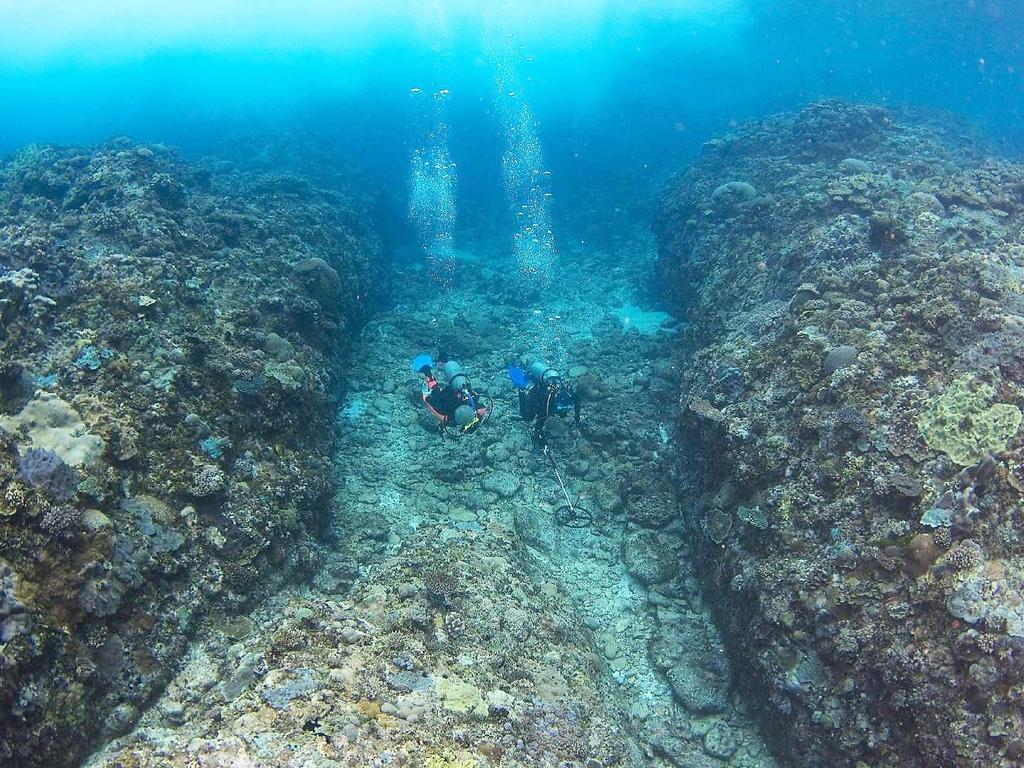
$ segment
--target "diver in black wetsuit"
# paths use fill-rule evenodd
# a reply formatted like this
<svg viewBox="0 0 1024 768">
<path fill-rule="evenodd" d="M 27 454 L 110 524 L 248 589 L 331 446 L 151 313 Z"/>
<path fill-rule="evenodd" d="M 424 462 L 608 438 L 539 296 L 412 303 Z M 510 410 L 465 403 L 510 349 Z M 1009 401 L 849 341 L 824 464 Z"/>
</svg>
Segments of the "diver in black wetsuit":
<svg viewBox="0 0 1024 768">
<path fill-rule="evenodd" d="M 518 390 L 519 410 L 522 420 L 534 422 L 531 438 L 535 447 L 546 448 L 546 435 L 545 430 L 548 418 L 553 415 L 563 417 L 572 414 L 575 428 L 579 429 L 580 417 L 580 400 L 575 390 L 562 379 L 558 372 L 539 362 L 535 362 L 527 372 L 515 367 L 509 367 L 509 375 Z"/>
<path fill-rule="evenodd" d="M 447 384 L 441 384 L 433 374 L 433 362 L 429 356 L 421 355 L 414 360 L 412 367 L 414 372 L 421 374 L 424 378 L 421 391 L 421 399 L 438 423 L 439 432 L 443 435 L 450 426 L 454 426 L 457 434 L 466 434 L 474 429 L 488 417 L 490 410 L 488 402 L 473 389 L 466 374 L 462 370 L 460 365 L 454 361 L 447 361 L 443 369 L 448 380 Z"/>
</svg>

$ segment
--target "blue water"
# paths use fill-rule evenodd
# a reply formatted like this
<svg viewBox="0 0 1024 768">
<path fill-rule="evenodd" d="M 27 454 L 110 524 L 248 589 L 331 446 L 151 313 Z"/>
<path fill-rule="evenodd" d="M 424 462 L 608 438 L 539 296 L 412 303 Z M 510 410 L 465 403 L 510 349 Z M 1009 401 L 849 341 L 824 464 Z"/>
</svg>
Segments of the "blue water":
<svg viewBox="0 0 1024 768">
<path fill-rule="evenodd" d="M 495 39 L 509 41 L 558 191 L 553 203 L 567 213 L 596 202 L 623 206 L 649 198 L 669 168 L 676 168 L 708 138 L 741 121 L 826 96 L 952 111 L 970 120 L 1006 151 L 1019 153 L 1024 145 L 1024 5 L 1006 0 L 910 0 L 886 3 L 821 0 L 695 0 L 623 4 L 599 0 L 548 3 L 525 0 L 497 5 L 468 2 L 242 2 L 150 4 L 46 0 L 0 3 L 0 154 L 31 142 L 89 143 L 117 135 L 169 143 L 188 153 L 201 151 L 232 133 L 299 125 L 321 131 L 362 165 L 391 181 L 406 176 L 414 112 L 409 89 L 447 88 L 451 152 L 458 165 L 461 190 L 473 189 L 478 204 L 462 214 L 487 220 L 500 202 L 500 141 L 493 100 Z"/>
</svg>

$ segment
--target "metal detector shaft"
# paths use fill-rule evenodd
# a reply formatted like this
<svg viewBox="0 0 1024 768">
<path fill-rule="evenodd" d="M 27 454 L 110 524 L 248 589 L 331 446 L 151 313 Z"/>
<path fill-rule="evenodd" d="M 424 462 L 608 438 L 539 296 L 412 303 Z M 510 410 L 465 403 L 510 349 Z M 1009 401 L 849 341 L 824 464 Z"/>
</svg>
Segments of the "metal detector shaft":
<svg viewBox="0 0 1024 768">
<path fill-rule="evenodd" d="M 573 516 L 576 516 L 576 511 L 568 493 L 559 471 L 556 463 L 549 449 L 545 445 L 544 452 L 546 456 L 547 456 L 552 467 L 561 490 L 566 501 L 569 509 Z"/>
</svg>

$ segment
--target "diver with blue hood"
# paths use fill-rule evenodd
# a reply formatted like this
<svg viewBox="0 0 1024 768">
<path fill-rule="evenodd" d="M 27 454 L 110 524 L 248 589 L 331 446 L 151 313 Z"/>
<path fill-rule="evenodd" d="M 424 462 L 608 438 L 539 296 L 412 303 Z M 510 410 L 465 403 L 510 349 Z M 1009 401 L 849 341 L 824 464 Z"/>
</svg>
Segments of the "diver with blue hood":
<svg viewBox="0 0 1024 768">
<path fill-rule="evenodd" d="M 421 398 L 428 411 L 437 421 L 438 429 L 442 436 L 449 434 L 448 430 L 453 429 L 456 437 L 471 432 L 488 418 L 492 409 L 490 401 L 479 394 L 472 386 L 468 376 L 457 361 L 449 360 L 444 363 L 442 370 L 447 383 L 440 382 L 434 374 L 435 363 L 429 354 L 421 354 L 412 361 L 412 371 L 423 376 Z"/>
<path fill-rule="evenodd" d="M 546 435 L 545 430 L 549 416 L 563 418 L 572 415 L 575 429 L 579 429 L 580 417 L 580 400 L 577 393 L 561 376 L 558 371 L 546 365 L 543 361 L 536 360 L 526 369 L 513 365 L 507 367 L 508 374 L 518 393 L 519 415 L 525 421 L 533 421 L 532 440 L 535 447 L 546 448 Z"/>
</svg>

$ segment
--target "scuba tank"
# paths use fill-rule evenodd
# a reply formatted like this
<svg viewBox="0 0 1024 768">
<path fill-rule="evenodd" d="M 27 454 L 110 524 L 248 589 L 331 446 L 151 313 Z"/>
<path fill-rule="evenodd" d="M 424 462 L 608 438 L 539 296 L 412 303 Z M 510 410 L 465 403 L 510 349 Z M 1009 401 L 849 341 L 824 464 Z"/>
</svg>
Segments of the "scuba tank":
<svg viewBox="0 0 1024 768">
<path fill-rule="evenodd" d="M 547 367 L 541 361 L 536 361 L 530 368 L 531 378 L 549 389 L 548 404 L 548 413 L 560 416 L 565 416 L 575 412 L 575 399 L 572 389 L 561 376 L 557 370 Z"/>
<path fill-rule="evenodd" d="M 552 405 L 551 412 L 559 416 L 563 416 L 573 414 L 575 409 L 574 397 L 568 386 L 559 381 Z"/>
</svg>

